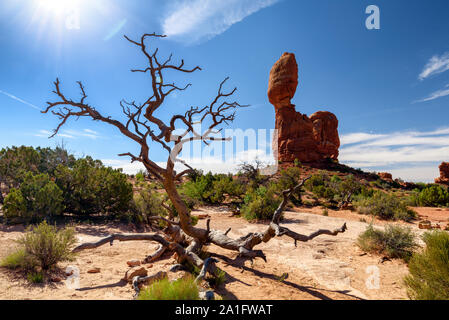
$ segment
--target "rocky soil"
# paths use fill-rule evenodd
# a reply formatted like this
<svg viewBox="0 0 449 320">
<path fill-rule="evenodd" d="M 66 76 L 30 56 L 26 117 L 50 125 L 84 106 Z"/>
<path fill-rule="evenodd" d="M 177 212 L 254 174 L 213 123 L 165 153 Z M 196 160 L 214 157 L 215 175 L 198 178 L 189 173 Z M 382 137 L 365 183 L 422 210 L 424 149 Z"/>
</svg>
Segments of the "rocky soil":
<svg viewBox="0 0 449 320">
<path fill-rule="evenodd" d="M 308 243 L 299 243 L 296 249 L 290 238 L 278 238 L 257 247 L 265 251 L 268 261 L 256 260 L 253 265 L 248 261 L 244 263 L 236 258 L 236 253 L 211 245 L 206 249 L 220 261 L 217 265 L 226 272 L 226 284 L 218 289 L 218 293 L 229 299 L 408 299 L 401 279 L 408 273 L 406 265 L 398 260 L 381 262 L 381 257 L 364 253 L 354 244 L 358 234 L 365 229 L 369 221 L 363 222 L 363 216 L 350 212 L 329 212 L 329 216 L 323 216 L 316 207 L 315 212 L 298 212 L 290 211 L 285 213 L 285 224 L 296 232 L 309 233 L 321 228 L 333 229 L 341 226 L 345 220 L 348 225 L 348 231 L 336 237 L 321 236 Z M 126 262 L 135 259 L 141 260 L 157 249 L 157 243 L 138 241 L 136 242 L 117 242 L 112 246 L 106 245 L 97 249 L 81 252 L 74 262 L 60 264 L 62 271 L 54 277 L 63 280 L 59 282 L 48 281 L 43 284 L 29 284 L 22 274 L 0 268 L 0 299 L 131 299 L 133 294 L 131 286 L 122 280 L 129 267 Z M 257 223 L 251 224 L 239 217 L 230 217 L 230 212 L 225 208 L 203 208 L 192 214 L 202 215 L 207 214 L 211 217 L 211 228 L 224 230 L 232 226 L 231 237 L 238 237 L 248 233 L 263 230 L 265 225 Z M 133 232 L 132 228 L 122 224 L 107 224 L 103 225 L 77 225 L 79 242 L 89 242 L 114 232 Z M 15 245 L 14 241 L 25 231 L 23 227 L 10 227 L 0 226 L 0 258 L 4 257 Z M 433 221 L 449 220 L 449 211 L 442 209 L 418 208 L 418 212 Z M 163 259 L 153 264 L 143 265 L 149 274 L 167 270 L 175 263 L 172 257 L 164 255 Z M 73 276 L 66 279 L 63 271 L 70 266 L 75 267 L 79 272 L 79 285 L 77 288 Z M 409 224 L 418 233 L 422 233 L 415 224 Z M 379 277 L 379 286 L 373 280 L 377 273 Z M 376 225 L 383 226 L 385 222 L 373 221 Z M 205 225 L 205 220 L 200 220 L 200 225 Z M 171 277 L 180 276 L 172 273 Z"/>
</svg>

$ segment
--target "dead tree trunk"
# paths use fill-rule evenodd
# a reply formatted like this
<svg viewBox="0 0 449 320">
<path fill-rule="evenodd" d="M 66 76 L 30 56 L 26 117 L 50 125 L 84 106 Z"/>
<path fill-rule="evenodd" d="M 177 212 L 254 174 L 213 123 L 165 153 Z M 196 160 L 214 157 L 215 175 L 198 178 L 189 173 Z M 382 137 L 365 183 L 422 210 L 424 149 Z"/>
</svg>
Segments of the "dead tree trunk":
<svg viewBox="0 0 449 320">
<path fill-rule="evenodd" d="M 221 132 L 222 126 L 234 120 L 236 110 L 242 107 L 239 103 L 225 101 L 236 92 L 237 88 L 225 93 L 223 88 L 228 78 L 220 83 L 217 94 L 208 105 L 202 108 L 192 107 L 183 114 L 174 115 L 168 123 L 155 116 L 156 111 L 163 105 L 167 96 L 174 92 L 186 90 L 191 84 L 181 87 L 165 82 L 164 77 L 166 71 L 176 71 L 182 73 L 191 73 L 202 69 L 198 66 L 192 69 L 185 69 L 183 60 L 177 65 L 171 63 L 172 54 L 163 61 L 158 56 L 159 48 L 151 50 L 146 42 L 147 38 L 162 38 L 166 36 L 153 33 L 143 35 L 138 42 L 124 36 L 128 41 L 140 49 L 149 64 L 146 68 L 130 70 L 150 75 L 152 94 L 143 104 L 123 100 L 119 103 L 126 118 L 123 122 L 101 114 L 97 109 L 86 103 L 87 96 L 83 83 L 77 82 L 82 96 L 77 102 L 62 94 L 59 78 L 54 82 L 57 101 L 48 103 L 43 113 L 51 112 L 61 120 L 51 137 L 56 135 L 64 124 L 70 119 L 84 117 L 116 127 L 121 133 L 140 146 L 140 152 L 138 156 L 128 152 L 118 155 L 130 157 L 131 162 L 141 162 L 150 175 L 162 183 L 168 196 L 179 215 L 179 222 L 165 219 L 169 225 L 162 234 L 115 234 L 94 243 L 80 244 L 75 251 L 93 248 L 118 240 L 123 241 L 144 240 L 157 242 L 165 249 L 177 253 L 179 264 L 186 261 L 200 268 L 205 263 L 198 255 L 204 245 L 211 243 L 224 248 L 238 252 L 240 256 L 251 259 L 258 257 L 266 260 L 265 254 L 260 250 L 254 250 L 254 247 L 263 242 L 268 242 L 274 237 L 286 236 L 296 241 L 308 241 L 320 235 L 325 234 L 334 236 L 346 230 L 346 224 L 335 230 L 319 230 L 309 235 L 302 235 L 280 226 L 280 218 L 292 194 L 301 188 L 305 180 L 294 188 L 282 192 L 283 199 L 273 216 L 271 223 L 263 233 L 251 233 L 238 239 L 232 239 L 227 235 L 229 231 L 211 230 L 209 220 L 206 229 L 193 226 L 189 211 L 177 191 L 175 182 L 193 169 L 184 161 L 178 158 L 185 144 L 195 141 L 200 141 L 207 145 L 213 141 L 228 141 L 228 138 L 218 138 L 212 135 Z M 156 142 L 169 154 L 165 168 L 150 159 L 150 141 Z M 194 125 L 198 119 L 208 128 L 203 132 L 197 132 Z M 174 169 L 176 162 L 185 165 L 187 169 L 177 174 Z M 163 249 L 160 249 L 148 259 L 156 259 Z M 212 270 L 214 266 L 212 261 L 207 270 Z M 183 129 L 183 133 L 179 134 L 179 129 Z"/>
</svg>

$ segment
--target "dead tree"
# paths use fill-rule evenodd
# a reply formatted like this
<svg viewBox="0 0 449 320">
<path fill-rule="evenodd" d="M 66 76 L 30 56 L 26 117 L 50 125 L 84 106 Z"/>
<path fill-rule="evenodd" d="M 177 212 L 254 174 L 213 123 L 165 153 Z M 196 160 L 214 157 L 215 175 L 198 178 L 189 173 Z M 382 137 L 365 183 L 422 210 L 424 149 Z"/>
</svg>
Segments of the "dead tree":
<svg viewBox="0 0 449 320">
<path fill-rule="evenodd" d="M 192 225 L 189 211 L 177 191 L 175 181 L 194 169 L 178 157 L 184 145 L 196 140 L 208 145 L 212 141 L 230 140 L 226 138 L 217 138 L 212 136 L 222 130 L 222 126 L 234 121 L 236 110 L 244 106 L 226 99 L 234 95 L 237 89 L 225 91 L 224 86 L 228 78 L 224 79 L 219 85 L 217 93 L 208 106 L 200 108 L 192 107 L 183 114 L 173 115 L 169 122 L 165 122 L 156 115 L 167 97 L 174 92 L 186 90 L 191 84 L 181 86 L 166 82 L 165 71 L 177 71 L 181 73 L 191 73 L 202 69 L 198 66 L 190 69 L 186 68 L 183 60 L 178 64 L 172 64 L 172 55 L 163 61 L 158 57 L 159 49 L 152 50 L 147 43 L 147 39 L 162 38 L 166 36 L 154 34 L 144 34 L 137 42 L 125 36 L 125 39 L 142 51 L 148 63 L 147 67 L 130 71 L 148 74 L 152 84 L 152 94 L 145 102 L 138 104 L 132 101 L 121 100 L 120 104 L 125 117 L 125 121 L 116 120 L 104 115 L 95 107 L 88 104 L 86 91 L 82 83 L 78 82 L 82 97 L 75 101 L 67 97 L 62 91 L 59 79 L 54 82 L 57 101 L 49 102 L 43 113 L 51 112 L 61 120 L 51 137 L 56 135 L 64 124 L 71 118 L 85 117 L 114 126 L 124 135 L 136 143 L 140 149 L 139 155 L 128 152 L 119 155 L 130 157 L 132 162 L 141 162 L 149 173 L 162 183 L 168 196 L 179 215 L 179 221 L 170 220 L 160 217 L 155 218 L 165 220 L 168 226 L 162 233 L 128 234 L 114 234 L 94 243 L 84 243 L 77 247 L 75 251 L 97 247 L 115 241 L 147 240 L 159 242 L 160 247 L 156 253 L 148 257 L 146 261 L 154 261 L 165 249 L 177 253 L 178 263 L 187 262 L 202 268 L 205 262 L 197 255 L 203 246 L 211 243 L 224 248 L 235 251 L 242 257 L 252 259 L 259 257 L 266 261 L 266 255 L 260 250 L 255 250 L 254 247 L 277 236 L 287 236 L 296 241 L 308 241 L 322 234 L 334 235 L 346 231 L 346 224 L 336 230 L 319 230 L 309 235 L 302 235 L 280 226 L 281 215 L 291 195 L 302 187 L 304 180 L 297 187 L 283 192 L 283 200 L 276 211 L 270 224 L 263 233 L 252 233 L 237 239 L 233 239 L 228 236 L 229 229 L 225 232 L 211 229 L 209 219 L 206 228 L 200 228 Z M 168 154 L 165 168 L 151 160 L 149 141 L 157 142 Z M 202 124 L 207 124 L 207 129 L 203 132 L 197 132 L 193 124 L 198 117 Z M 177 174 L 174 168 L 177 161 L 187 168 Z M 215 267 L 213 261 L 207 265 L 207 271 L 212 272 Z M 182 134 L 175 134 L 180 129 L 184 130 Z"/>
</svg>

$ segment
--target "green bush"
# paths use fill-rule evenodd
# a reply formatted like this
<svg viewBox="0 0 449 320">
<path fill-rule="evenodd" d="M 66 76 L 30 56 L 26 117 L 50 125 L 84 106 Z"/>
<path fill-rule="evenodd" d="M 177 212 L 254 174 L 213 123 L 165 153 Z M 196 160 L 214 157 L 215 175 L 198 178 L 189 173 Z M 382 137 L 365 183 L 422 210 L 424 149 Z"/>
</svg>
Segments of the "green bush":
<svg viewBox="0 0 449 320">
<path fill-rule="evenodd" d="M 275 192 L 275 187 L 271 186 L 267 187 L 263 186 L 259 186 L 256 190 L 249 190 L 246 194 L 244 198 L 244 202 L 241 211 L 243 217 L 249 221 L 260 220 L 267 220 L 272 219 L 273 215 L 275 211 L 278 207 L 280 203 L 280 199 Z"/>
<path fill-rule="evenodd" d="M 135 194 L 134 194 L 132 202 L 129 210 L 123 213 L 119 213 L 118 216 L 122 218 L 125 217 L 130 222 L 141 224 L 151 224 L 150 217 L 157 216 L 167 216 L 167 211 L 162 205 L 163 200 L 157 191 L 149 187 L 146 187 Z"/>
<path fill-rule="evenodd" d="M 245 190 L 244 186 L 233 179 L 232 175 L 218 174 L 214 176 L 210 171 L 209 174 L 197 176 L 195 181 L 190 181 L 184 184 L 180 189 L 180 193 L 188 198 L 200 203 L 215 204 L 219 204 L 223 202 L 227 195 L 234 197 L 240 197 L 244 194 Z"/>
<path fill-rule="evenodd" d="M 136 175 L 135 177 L 137 182 L 144 182 L 145 180 L 145 172 L 142 170 L 140 170 Z"/>
<path fill-rule="evenodd" d="M 42 283 L 44 280 L 44 274 L 41 272 L 29 272 L 27 275 L 27 280 L 32 283 Z"/>
<path fill-rule="evenodd" d="M 62 215 L 64 207 L 63 204 L 62 192 L 54 182 L 50 180 L 49 176 L 46 174 L 42 174 L 34 175 L 30 172 L 25 175 L 24 180 L 21 184 L 19 189 L 12 189 L 11 191 L 5 199 L 4 205 L 5 217 L 8 221 L 16 222 L 20 222 L 24 221 L 28 222 L 33 221 L 39 221 L 47 217 Z"/>
<path fill-rule="evenodd" d="M 166 278 L 155 282 L 148 287 L 141 291 L 138 297 L 138 300 L 199 300 L 199 290 L 195 281 L 193 277 L 189 277 L 185 278 L 181 278 L 172 282 L 171 282 Z"/>
<path fill-rule="evenodd" d="M 416 236 L 410 228 L 389 225 L 385 227 L 385 230 L 375 229 L 370 224 L 365 231 L 359 235 L 357 242 L 358 246 L 364 251 L 382 254 L 390 258 L 400 258 L 406 260 L 410 258 L 413 252 L 417 247 Z"/>
<path fill-rule="evenodd" d="M 78 215 L 87 215 L 99 213 L 109 213 L 113 214 L 127 211 L 133 196 L 132 186 L 127 180 L 127 176 L 120 171 L 108 167 L 104 167 L 100 161 L 88 157 L 77 160 L 72 169 L 61 165 L 56 170 L 56 183 L 63 192 L 64 205 L 66 206 L 66 211 Z"/>
<path fill-rule="evenodd" d="M 415 206 L 438 207 L 449 207 L 449 191 L 445 187 L 438 185 L 431 185 L 423 188 L 421 191 L 417 190 L 415 192 L 410 199 L 410 204 Z"/>
<path fill-rule="evenodd" d="M 435 231 L 424 234 L 423 238 L 426 245 L 425 249 L 419 253 L 415 253 L 409 262 L 409 270 L 410 274 L 405 278 L 405 283 L 407 287 L 408 294 L 411 299 L 422 300 L 449 300 L 449 233 L 442 231 Z"/>
<path fill-rule="evenodd" d="M 71 248 L 76 242 L 75 232 L 74 228 L 67 228 L 59 230 L 55 226 L 49 225 L 45 221 L 36 226 L 28 228 L 26 234 L 24 235 L 17 241 L 20 246 L 18 250 L 24 250 L 25 258 L 33 261 L 44 270 L 47 270 L 55 266 L 58 262 L 69 261 L 74 257 Z"/>
<path fill-rule="evenodd" d="M 381 191 L 375 191 L 371 197 L 367 197 L 361 196 L 356 198 L 354 205 L 359 212 L 363 214 L 368 214 L 376 216 L 381 219 L 390 220 L 398 220 L 398 219 L 407 221 L 416 217 L 416 212 L 415 212 L 407 207 L 407 203 L 401 200 L 394 195 L 391 195 Z"/>
<path fill-rule="evenodd" d="M 25 249 L 22 247 L 18 247 L 20 248 L 17 248 L 5 257 L 0 263 L 0 267 L 4 267 L 10 269 L 19 269 L 30 270 L 34 269 L 37 265 L 37 263 L 34 259 L 27 255 Z"/>
</svg>

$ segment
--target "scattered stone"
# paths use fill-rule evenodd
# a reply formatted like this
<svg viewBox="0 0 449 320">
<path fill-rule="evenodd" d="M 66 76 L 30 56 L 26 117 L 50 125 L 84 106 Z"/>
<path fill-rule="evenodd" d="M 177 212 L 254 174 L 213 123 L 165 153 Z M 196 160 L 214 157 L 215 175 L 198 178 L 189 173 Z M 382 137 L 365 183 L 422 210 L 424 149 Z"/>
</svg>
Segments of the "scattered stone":
<svg viewBox="0 0 449 320">
<path fill-rule="evenodd" d="M 141 265 L 141 261 L 136 259 L 132 259 L 134 260 L 127 261 L 127 265 L 130 267 L 134 267 L 139 266 Z"/>
<path fill-rule="evenodd" d="M 101 271 L 101 269 L 97 267 L 90 269 L 86 272 L 93 274 L 96 273 L 100 273 Z"/>
<path fill-rule="evenodd" d="M 58 283 L 62 281 L 62 278 L 57 276 L 52 276 L 50 279 L 51 283 L 52 282 Z"/>
<path fill-rule="evenodd" d="M 132 282 L 133 278 L 137 276 L 142 277 L 146 277 L 148 274 L 148 272 L 146 268 L 144 267 L 134 267 L 128 270 L 127 270 L 123 279 L 124 280 L 130 283 Z"/>
<path fill-rule="evenodd" d="M 270 103 L 274 105 L 276 115 L 275 126 L 278 131 L 278 138 L 273 140 L 273 148 L 278 150 L 277 160 L 284 162 L 295 162 L 295 160 L 306 163 L 321 161 L 327 159 L 338 159 L 340 143 L 338 131 L 338 120 L 336 116 L 330 112 L 320 111 L 313 114 L 309 117 L 300 113 L 295 110 L 295 106 L 290 103 L 295 94 L 298 83 L 298 67 L 294 53 L 284 53 L 271 69 L 269 80 L 268 96 Z"/>
<path fill-rule="evenodd" d="M 423 220 L 425 221 L 420 221 L 419 224 L 419 229 L 430 229 L 432 228 L 431 223 L 431 221 L 427 220 Z"/>
</svg>

